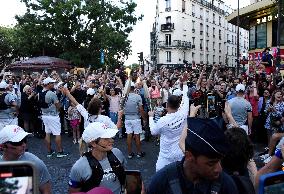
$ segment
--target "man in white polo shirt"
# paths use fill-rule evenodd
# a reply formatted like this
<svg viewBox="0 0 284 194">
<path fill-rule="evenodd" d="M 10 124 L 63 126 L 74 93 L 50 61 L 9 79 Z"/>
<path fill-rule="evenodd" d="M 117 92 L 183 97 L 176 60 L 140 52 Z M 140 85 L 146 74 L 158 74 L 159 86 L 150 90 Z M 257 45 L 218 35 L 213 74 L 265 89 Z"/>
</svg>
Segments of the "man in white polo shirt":
<svg viewBox="0 0 284 194">
<path fill-rule="evenodd" d="M 63 151 L 61 139 L 61 125 L 59 115 L 60 103 L 55 92 L 51 90 L 54 89 L 54 84 L 56 81 L 49 77 L 47 77 L 47 78 L 43 80 L 44 89 L 39 94 L 39 103 L 42 113 L 42 120 L 44 124 L 46 133 L 45 140 L 48 152 L 47 157 L 52 157 L 55 153 L 51 148 L 51 140 L 50 136 L 51 134 L 55 135 L 55 141 L 57 148 L 57 152 L 56 157 L 61 158 L 66 156 L 69 155 L 63 152 Z"/>
</svg>

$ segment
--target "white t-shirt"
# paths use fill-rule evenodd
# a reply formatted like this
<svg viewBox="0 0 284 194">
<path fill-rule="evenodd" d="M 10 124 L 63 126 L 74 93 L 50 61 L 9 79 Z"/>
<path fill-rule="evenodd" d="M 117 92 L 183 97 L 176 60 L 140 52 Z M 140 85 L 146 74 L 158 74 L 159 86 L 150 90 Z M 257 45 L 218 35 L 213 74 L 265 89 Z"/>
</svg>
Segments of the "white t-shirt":
<svg viewBox="0 0 284 194">
<path fill-rule="evenodd" d="M 153 117 L 149 117 L 149 124 L 152 136 L 153 135 L 160 135 L 160 147 L 159 158 L 163 158 L 167 159 L 171 162 L 177 161 L 182 159 L 183 155 L 183 153 L 178 144 L 183 129 L 186 123 L 186 119 L 188 115 L 189 109 L 189 100 L 187 94 L 188 89 L 186 85 L 184 85 L 183 88 L 183 99 L 179 109 L 177 112 L 168 114 L 162 117 L 155 123 Z M 162 161 L 160 160 L 158 159 L 158 161 Z"/>
<path fill-rule="evenodd" d="M 79 103 L 76 107 L 77 109 L 83 117 L 84 119 L 84 128 L 86 128 L 90 123 L 95 122 L 100 122 L 105 124 L 108 128 L 117 129 L 117 126 L 113 123 L 109 117 L 102 115 L 90 115 L 86 109 L 80 104 Z"/>
</svg>

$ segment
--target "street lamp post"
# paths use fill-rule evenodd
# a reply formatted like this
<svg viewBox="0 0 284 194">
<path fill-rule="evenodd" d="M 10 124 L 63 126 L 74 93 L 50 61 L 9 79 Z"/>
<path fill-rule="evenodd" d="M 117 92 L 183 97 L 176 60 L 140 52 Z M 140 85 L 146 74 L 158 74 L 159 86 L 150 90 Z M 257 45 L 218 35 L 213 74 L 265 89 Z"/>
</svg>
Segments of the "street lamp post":
<svg viewBox="0 0 284 194">
<path fill-rule="evenodd" d="M 237 76 L 239 76 L 240 64 L 239 57 L 240 53 L 239 48 L 239 37 L 240 39 L 239 34 L 239 27 L 240 23 L 239 14 L 239 0 L 238 0 L 238 4 L 237 13 L 238 14 L 237 19 L 237 61 L 236 59 L 237 63 Z"/>
<path fill-rule="evenodd" d="M 281 43 L 280 39 L 281 27 L 282 9 L 282 0 L 278 0 L 278 17 L 277 32 L 277 51 L 276 66 L 280 66 L 280 60 L 281 62 L 280 55 L 280 47 Z"/>
</svg>

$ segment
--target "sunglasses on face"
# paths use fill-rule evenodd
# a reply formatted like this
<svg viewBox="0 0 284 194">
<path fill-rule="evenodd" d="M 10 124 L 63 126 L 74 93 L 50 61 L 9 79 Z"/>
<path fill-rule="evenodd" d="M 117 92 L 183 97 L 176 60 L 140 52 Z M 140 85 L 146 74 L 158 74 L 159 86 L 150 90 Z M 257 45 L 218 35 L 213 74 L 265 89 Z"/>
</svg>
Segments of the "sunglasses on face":
<svg viewBox="0 0 284 194">
<path fill-rule="evenodd" d="M 22 146 L 24 142 L 26 145 L 27 141 L 27 138 L 22 139 L 21 141 L 17 142 L 6 142 L 13 146 Z"/>
</svg>

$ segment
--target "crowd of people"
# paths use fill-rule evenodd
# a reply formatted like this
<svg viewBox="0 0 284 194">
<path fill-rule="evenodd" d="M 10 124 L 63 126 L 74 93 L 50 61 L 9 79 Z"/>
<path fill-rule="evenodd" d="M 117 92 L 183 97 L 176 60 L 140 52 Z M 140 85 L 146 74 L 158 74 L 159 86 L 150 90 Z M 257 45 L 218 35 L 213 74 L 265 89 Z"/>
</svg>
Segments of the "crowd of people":
<svg viewBox="0 0 284 194">
<path fill-rule="evenodd" d="M 46 146 L 46 157 L 64 158 L 69 154 L 81 154 L 79 158 L 70 170 L 69 193 L 88 192 L 94 188 L 101 193 L 124 193 L 126 160 L 134 157 L 142 158 L 146 155 L 140 140 L 155 141 L 160 148 L 156 168 L 150 183 L 141 193 L 157 194 L 214 193 L 255 193 L 258 188 L 258 180 L 261 175 L 281 170 L 284 152 L 284 79 L 280 72 L 274 69 L 273 73 L 265 71 L 248 74 L 235 75 L 234 69 L 215 64 L 210 66 L 202 65 L 195 69 L 190 68 L 170 69 L 162 66 L 159 70 L 143 73 L 141 69 L 133 70 L 128 76 L 123 67 L 114 71 L 94 70 L 88 69 L 83 73 L 66 71 L 20 72 L 7 75 L 4 68 L 1 73 L 0 92 L 0 141 L 2 154 L 0 161 L 27 160 L 35 163 L 39 173 L 39 189 L 42 194 L 52 193 L 51 177 L 44 163 L 34 154 L 25 151 L 27 138 L 30 134 L 43 138 Z M 64 132 L 71 136 L 80 149 L 80 153 L 65 153 L 61 137 Z M 258 144 L 266 145 L 261 157 L 265 166 L 257 168 L 254 159 L 254 147 Z M 114 138 L 126 138 L 127 157 L 118 149 L 113 147 Z M 247 181 L 245 192 L 236 182 L 236 178 Z M 55 136 L 56 149 L 51 146 L 51 135 Z M 135 141 L 135 150 L 131 145 Z"/>
</svg>

